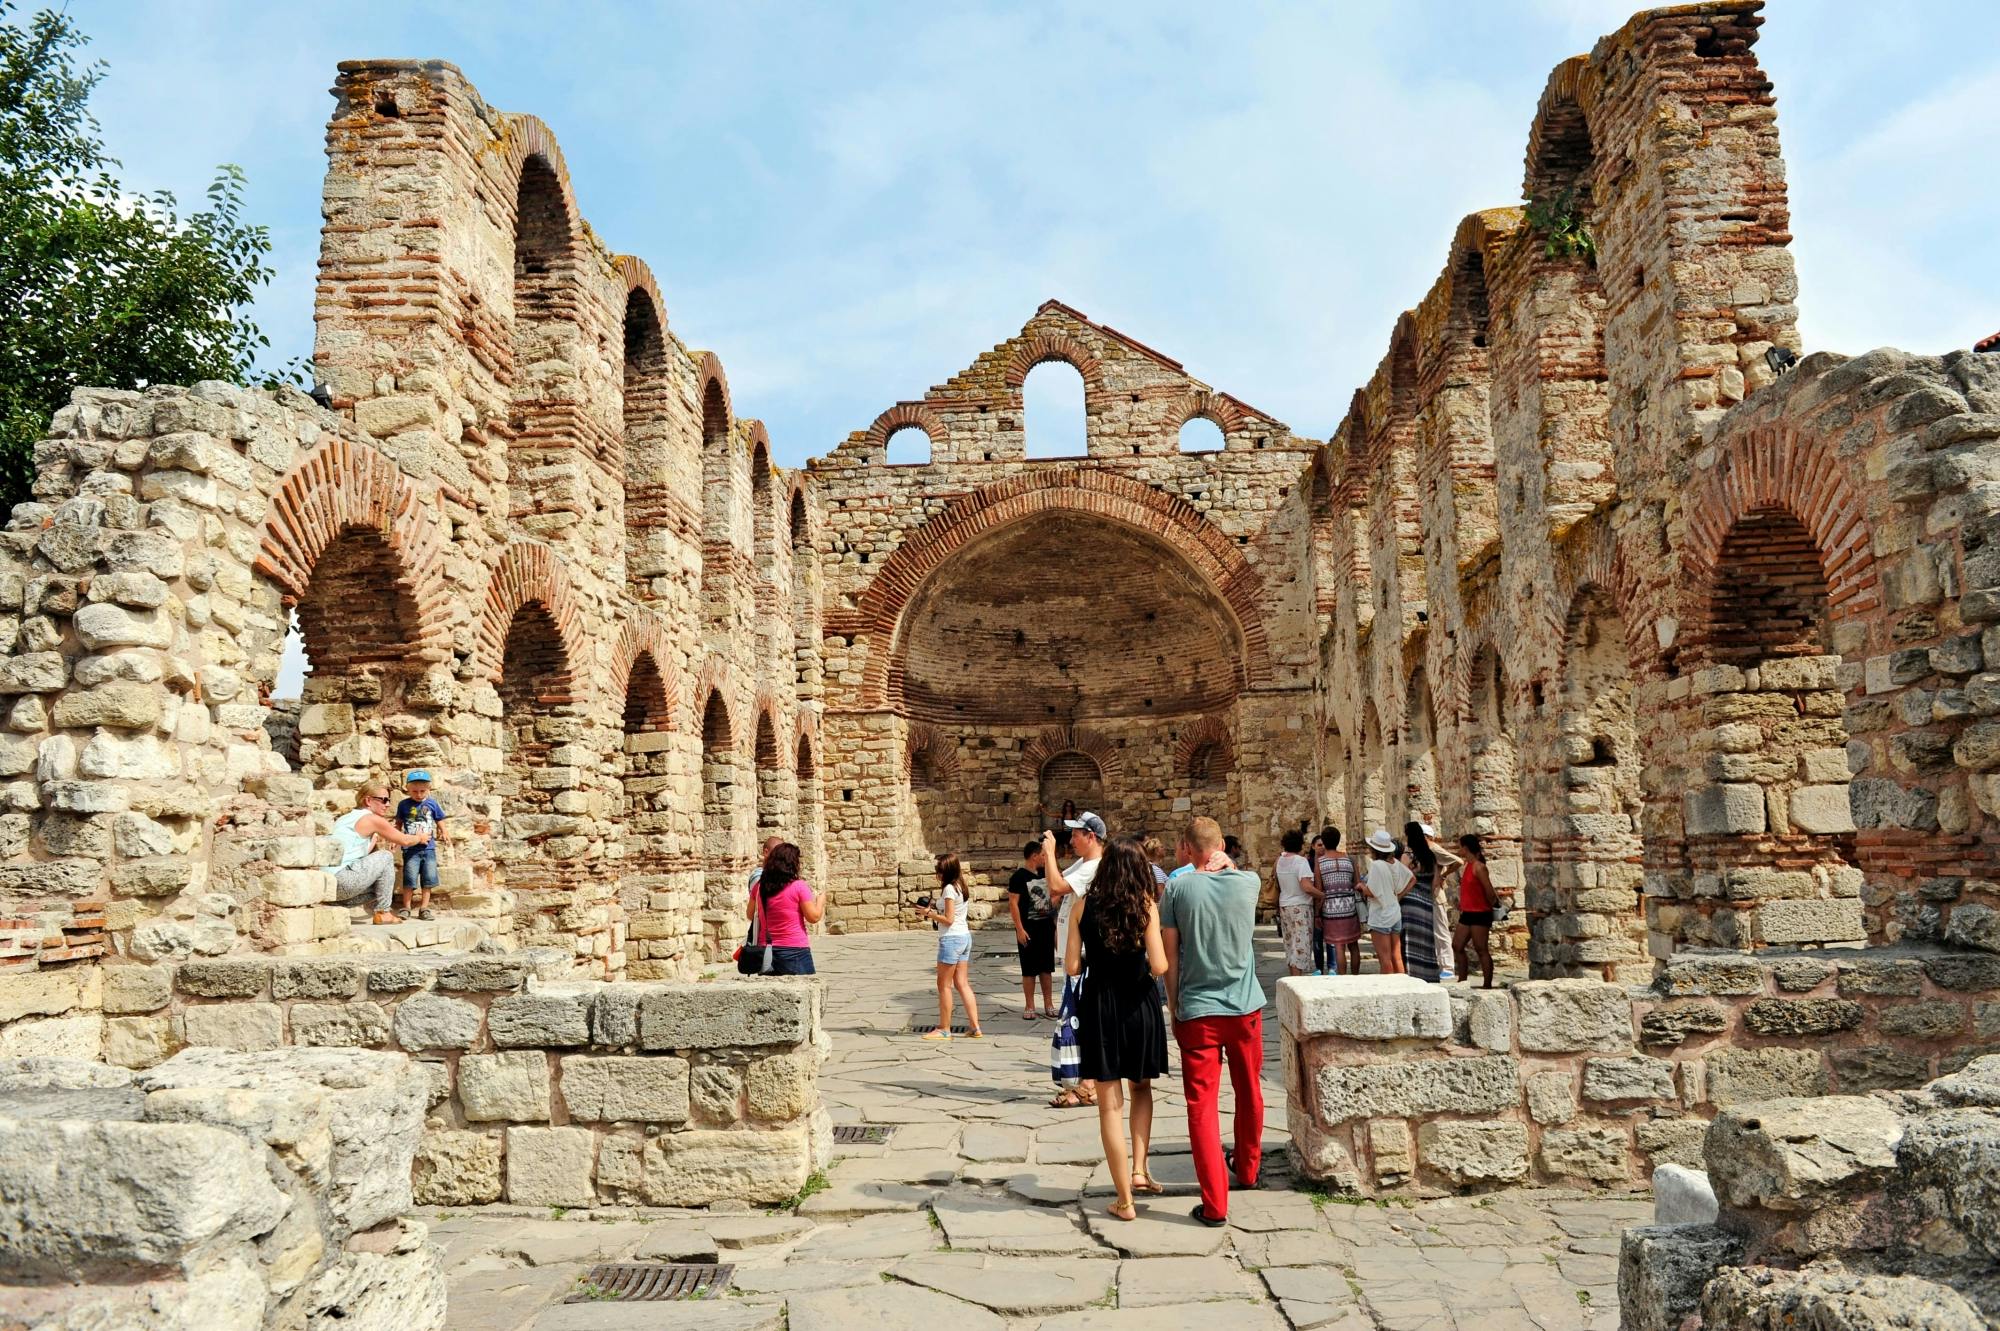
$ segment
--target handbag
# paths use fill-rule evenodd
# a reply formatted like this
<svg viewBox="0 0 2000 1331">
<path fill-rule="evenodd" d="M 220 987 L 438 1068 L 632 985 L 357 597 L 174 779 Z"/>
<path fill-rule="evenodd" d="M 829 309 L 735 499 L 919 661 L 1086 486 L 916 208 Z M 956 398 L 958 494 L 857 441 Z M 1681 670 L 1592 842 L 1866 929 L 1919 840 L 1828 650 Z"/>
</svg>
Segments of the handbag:
<svg viewBox="0 0 2000 1331">
<path fill-rule="evenodd" d="M 756 941 L 763 924 L 764 904 L 761 891 L 758 891 L 756 916 L 747 933 L 745 943 L 735 954 L 736 968 L 741 975 L 773 974 L 774 966 L 773 947 L 767 942 L 759 946 Z"/>
</svg>

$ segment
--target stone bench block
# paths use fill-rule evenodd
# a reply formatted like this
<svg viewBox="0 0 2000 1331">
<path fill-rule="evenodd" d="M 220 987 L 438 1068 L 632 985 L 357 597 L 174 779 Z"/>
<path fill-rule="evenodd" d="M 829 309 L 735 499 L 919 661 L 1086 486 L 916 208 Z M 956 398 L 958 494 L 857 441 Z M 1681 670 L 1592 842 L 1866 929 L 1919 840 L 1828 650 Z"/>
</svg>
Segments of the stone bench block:
<svg viewBox="0 0 2000 1331">
<path fill-rule="evenodd" d="M 1286 977 L 1277 981 L 1278 1013 L 1281 1026 L 1299 1040 L 1328 1035 L 1375 1042 L 1408 1039 L 1447 1040 L 1453 1032 L 1449 996 L 1442 986 L 1424 983 L 1405 974 L 1321 977 Z"/>
<path fill-rule="evenodd" d="M 1519 983 L 1510 990 L 1516 1007 L 1519 1044 L 1523 1051 L 1541 1053 L 1579 1052 L 1588 1050 L 1615 1052 L 1630 1049 L 1634 1044 L 1631 996 L 1620 986 L 1591 980 L 1569 979 Z"/>
<path fill-rule="evenodd" d="M 590 1041 L 588 996 L 558 991 L 504 995 L 496 999 L 488 1010 L 488 1030 L 495 1046 L 505 1048 L 582 1046 Z"/>
<path fill-rule="evenodd" d="M 1623 1231 L 1617 1282 L 1623 1331 L 1677 1331 L 1690 1316 L 1700 1311 L 1702 1290 L 1721 1267 L 1741 1260 L 1743 1241 L 1711 1224 L 1638 1226 Z"/>
<path fill-rule="evenodd" d="M 1805 1209 L 1807 1203 L 1836 1194 L 1875 1189 L 1895 1166 L 1904 1124 L 1886 1102 L 1871 1097 L 1832 1096 L 1767 1100 L 1720 1112 L 1708 1130 L 1706 1148 L 1711 1183 L 1718 1199 L 1732 1207 L 1789 1211 Z"/>
<path fill-rule="evenodd" d="M 1517 1182 L 1526 1178 L 1528 1171 L 1528 1131 L 1524 1124 L 1508 1122 L 1433 1121 L 1419 1125 L 1418 1150 L 1422 1165 L 1457 1184 Z"/>
<path fill-rule="evenodd" d="M 640 1001 L 639 1047 L 650 1050 L 703 1050 L 766 1045 L 795 1045 L 811 1035 L 811 985 L 788 981 L 749 981 L 666 987 L 650 992 Z"/>
<path fill-rule="evenodd" d="M 1512 1111 L 1520 1105 L 1521 1089 L 1519 1062 L 1511 1056 L 1487 1055 L 1318 1068 L 1314 1075 L 1319 1118 L 1329 1128 L 1358 1118 L 1379 1117 L 1411 1118 L 1443 1113 L 1486 1114 Z"/>
<path fill-rule="evenodd" d="M 571 1119 L 582 1122 L 686 1122 L 690 1113 L 689 1090 L 690 1066 L 687 1060 L 668 1056 L 620 1056 L 598 1057 L 578 1055 L 561 1059 L 561 1091 Z"/>
</svg>

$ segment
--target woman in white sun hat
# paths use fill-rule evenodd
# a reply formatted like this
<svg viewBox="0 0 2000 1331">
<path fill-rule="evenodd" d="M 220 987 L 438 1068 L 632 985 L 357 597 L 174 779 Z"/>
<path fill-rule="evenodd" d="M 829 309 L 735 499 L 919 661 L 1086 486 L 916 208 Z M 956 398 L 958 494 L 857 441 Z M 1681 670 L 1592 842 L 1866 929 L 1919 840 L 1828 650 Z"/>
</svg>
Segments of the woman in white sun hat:
<svg viewBox="0 0 2000 1331">
<path fill-rule="evenodd" d="M 1372 855 L 1365 882 L 1368 896 L 1367 925 L 1380 972 L 1386 974 L 1403 974 L 1401 897 L 1414 882 L 1414 876 L 1399 861 L 1400 848 L 1385 828 L 1377 828 L 1365 842 Z"/>
</svg>

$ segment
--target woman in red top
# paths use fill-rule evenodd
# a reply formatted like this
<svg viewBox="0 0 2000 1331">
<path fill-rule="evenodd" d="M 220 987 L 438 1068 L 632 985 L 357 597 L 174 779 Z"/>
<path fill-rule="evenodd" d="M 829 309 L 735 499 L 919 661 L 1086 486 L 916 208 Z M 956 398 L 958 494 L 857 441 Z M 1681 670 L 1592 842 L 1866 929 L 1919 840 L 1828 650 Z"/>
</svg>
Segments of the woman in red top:
<svg viewBox="0 0 2000 1331">
<path fill-rule="evenodd" d="M 1468 857 L 1459 879 L 1459 917 L 1452 941 L 1458 975 L 1470 979 L 1468 953 L 1477 953 L 1485 989 L 1493 989 L 1494 965 L 1488 931 L 1494 922 L 1497 900 L 1479 836 L 1467 833 L 1458 840 Z"/>
<path fill-rule="evenodd" d="M 772 947 L 773 975 L 807 975 L 816 973 L 807 929 L 823 917 L 823 900 L 811 884 L 800 876 L 801 851 L 789 842 L 777 845 L 768 853 L 756 884 L 752 888 L 746 912 L 751 922 L 761 921 L 753 943 L 760 947 L 767 943 Z"/>
</svg>

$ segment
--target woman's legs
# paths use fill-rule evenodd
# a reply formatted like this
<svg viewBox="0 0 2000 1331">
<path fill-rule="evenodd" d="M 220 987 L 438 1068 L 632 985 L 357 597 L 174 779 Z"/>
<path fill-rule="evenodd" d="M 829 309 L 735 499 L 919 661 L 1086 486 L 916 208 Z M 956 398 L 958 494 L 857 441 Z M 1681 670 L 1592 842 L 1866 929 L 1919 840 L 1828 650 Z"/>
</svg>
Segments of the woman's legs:
<svg viewBox="0 0 2000 1331">
<path fill-rule="evenodd" d="M 1483 987 L 1489 989 L 1493 988 L 1494 974 L 1494 961 L 1491 947 L 1489 926 L 1475 926 L 1470 929 L 1469 934 L 1468 946 L 1479 955 Z"/>
<path fill-rule="evenodd" d="M 1390 932 L 1371 930 L 1372 939 L 1381 974 L 1403 974 L 1400 935 Z"/>
<path fill-rule="evenodd" d="M 1356 975 L 1360 974 L 1361 958 L 1359 937 L 1340 946 L 1346 957 L 1346 965 L 1345 974 Z"/>
<path fill-rule="evenodd" d="M 976 1036 L 982 1033 L 977 1003 L 969 978 L 969 960 L 956 963 L 952 968 L 954 983 L 957 989 L 963 1006 L 968 1014 L 970 1033 Z"/>
<path fill-rule="evenodd" d="M 941 962 L 936 965 L 939 1012 L 938 1031 L 948 1035 L 952 1024 L 952 982 L 955 966 Z"/>
<path fill-rule="evenodd" d="M 1143 1175 L 1150 1180 L 1149 1156 L 1153 1109 L 1153 1096 L 1150 1081 L 1140 1080 L 1130 1083 L 1131 1108 L 1129 1117 L 1131 1140 L 1131 1176 Z"/>
<path fill-rule="evenodd" d="M 1034 993 L 1035 981 L 1033 976 L 1022 974 L 1021 982 L 1024 999 L 1024 1015 L 1032 1016 L 1035 1011 Z"/>
<path fill-rule="evenodd" d="M 1312 940 L 1313 966 L 1315 974 L 1324 974 L 1328 968 L 1327 950 L 1323 928 L 1316 917 L 1312 923 Z"/>
<path fill-rule="evenodd" d="M 1121 1120 L 1123 1083 L 1113 1079 L 1099 1083 L 1097 1099 L 1101 1140 L 1116 1196 L 1110 1212 L 1122 1219 L 1135 1218 L 1132 1188 L 1132 1163 L 1127 1151 L 1124 1125 Z"/>
<path fill-rule="evenodd" d="M 1472 975 L 1468 946 L 1472 927 L 1461 921 L 1453 930 L 1451 949 L 1454 969 L 1459 979 L 1469 979 Z"/>
</svg>

